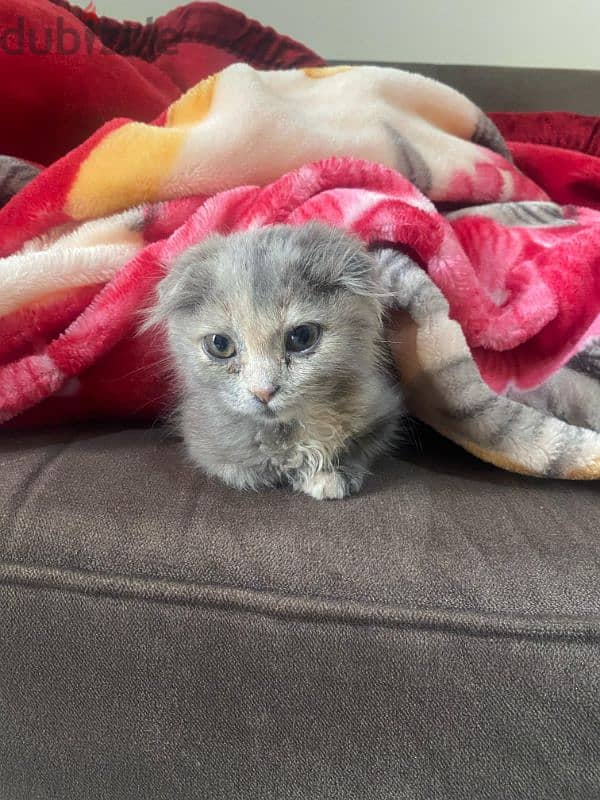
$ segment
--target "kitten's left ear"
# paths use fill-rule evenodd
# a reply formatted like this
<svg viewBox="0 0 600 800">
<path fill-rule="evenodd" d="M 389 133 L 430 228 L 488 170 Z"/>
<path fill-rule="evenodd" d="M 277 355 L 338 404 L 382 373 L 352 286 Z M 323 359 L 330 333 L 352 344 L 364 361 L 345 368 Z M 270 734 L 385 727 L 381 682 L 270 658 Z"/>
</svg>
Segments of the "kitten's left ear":
<svg viewBox="0 0 600 800">
<path fill-rule="evenodd" d="M 156 302 L 143 313 L 143 320 L 139 329 L 140 333 L 165 324 L 171 315 L 193 311 L 201 297 L 205 295 L 209 287 L 208 262 L 218 255 L 223 245 L 224 237 L 217 234 L 183 252 L 175 261 L 156 287 Z"/>
</svg>

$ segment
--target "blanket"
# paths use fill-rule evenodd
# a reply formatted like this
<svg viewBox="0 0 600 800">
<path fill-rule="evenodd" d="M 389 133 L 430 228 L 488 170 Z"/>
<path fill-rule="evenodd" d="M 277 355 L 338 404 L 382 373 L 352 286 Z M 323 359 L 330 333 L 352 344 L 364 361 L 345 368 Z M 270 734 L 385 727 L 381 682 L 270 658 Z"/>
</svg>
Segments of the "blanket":
<svg viewBox="0 0 600 800">
<path fill-rule="evenodd" d="M 315 218 L 357 234 L 377 257 L 381 290 L 389 301 L 392 352 L 413 413 L 479 457 L 510 470 L 568 479 L 600 476 L 599 364 L 600 316 L 600 214 L 591 208 L 555 205 L 542 188 L 516 168 L 497 128 L 477 107 L 459 93 L 421 76 L 377 67 L 314 68 L 266 73 L 238 63 L 196 85 L 149 125 L 122 119 L 109 122 L 79 147 L 41 173 L 0 212 L 0 421 L 27 424 L 113 414 L 153 419 L 174 401 L 159 334 L 137 335 L 141 311 L 153 302 L 156 283 L 183 249 L 209 235 L 279 222 L 298 224 Z"/>
<path fill-rule="evenodd" d="M 283 69 L 324 64 L 322 60 L 308 48 L 288 37 L 245 17 L 242 13 L 213 2 L 191 2 L 145 23 L 123 22 L 98 16 L 91 2 L 85 10 L 72 5 L 66 0 L 0 0 L 0 105 L 10 117 L 0 128 L 0 153 L 48 165 L 80 144 L 106 121 L 122 116 L 149 123 L 193 84 L 239 60 L 260 69 Z"/>
</svg>

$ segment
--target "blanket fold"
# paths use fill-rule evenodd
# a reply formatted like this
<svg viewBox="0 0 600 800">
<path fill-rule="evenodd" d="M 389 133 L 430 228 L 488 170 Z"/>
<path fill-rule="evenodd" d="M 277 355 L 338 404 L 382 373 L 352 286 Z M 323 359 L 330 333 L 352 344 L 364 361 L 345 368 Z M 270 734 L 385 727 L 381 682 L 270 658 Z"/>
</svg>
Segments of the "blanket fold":
<svg viewBox="0 0 600 800">
<path fill-rule="evenodd" d="M 372 67 L 309 68 L 270 73 L 237 63 L 193 87 L 151 124 L 116 118 L 35 178 L 0 211 L 0 421 L 15 425 L 112 415 L 152 419 L 169 408 L 173 396 L 159 335 L 136 333 L 143 310 L 153 301 L 155 285 L 181 251 L 209 235 L 283 222 L 296 225 L 315 218 L 359 236 L 377 258 L 382 290 L 389 299 L 392 350 L 413 413 L 481 458 L 523 473 L 566 478 L 600 477 L 600 358 L 600 213 L 583 202 L 564 206 L 516 166 L 496 126 L 464 96 L 431 80 L 397 70 Z"/>
</svg>

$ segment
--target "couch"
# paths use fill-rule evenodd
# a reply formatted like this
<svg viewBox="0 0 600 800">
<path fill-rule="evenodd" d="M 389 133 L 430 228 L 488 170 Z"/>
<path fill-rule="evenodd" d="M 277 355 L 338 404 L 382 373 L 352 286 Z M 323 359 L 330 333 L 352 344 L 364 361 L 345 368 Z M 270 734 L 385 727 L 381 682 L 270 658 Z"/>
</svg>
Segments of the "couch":
<svg viewBox="0 0 600 800">
<path fill-rule="evenodd" d="M 283 490 L 240 494 L 194 471 L 183 458 L 180 443 L 159 426 L 94 425 L 0 434 L 0 799 L 5 800 L 516 800 L 589 800 L 600 797 L 600 496 L 596 483 L 563 483 L 516 476 L 483 464 L 416 423 L 395 454 L 378 464 L 360 496 L 324 504 Z M 553 108 L 597 114 L 599 79 L 595 73 L 421 65 L 421 69 L 468 92 L 488 110 L 526 109 Z"/>
</svg>

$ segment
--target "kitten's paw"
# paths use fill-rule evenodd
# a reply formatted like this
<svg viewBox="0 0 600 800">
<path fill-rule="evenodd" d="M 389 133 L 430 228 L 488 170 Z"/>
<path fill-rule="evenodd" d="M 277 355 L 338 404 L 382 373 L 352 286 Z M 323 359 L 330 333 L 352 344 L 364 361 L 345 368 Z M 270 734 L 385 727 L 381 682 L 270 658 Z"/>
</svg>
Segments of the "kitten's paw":
<svg viewBox="0 0 600 800">
<path fill-rule="evenodd" d="M 318 500 L 329 499 L 342 499 L 350 493 L 350 489 L 346 480 L 339 472 L 332 471 L 328 472 L 318 472 L 306 480 L 301 488 L 306 493 Z"/>
</svg>

